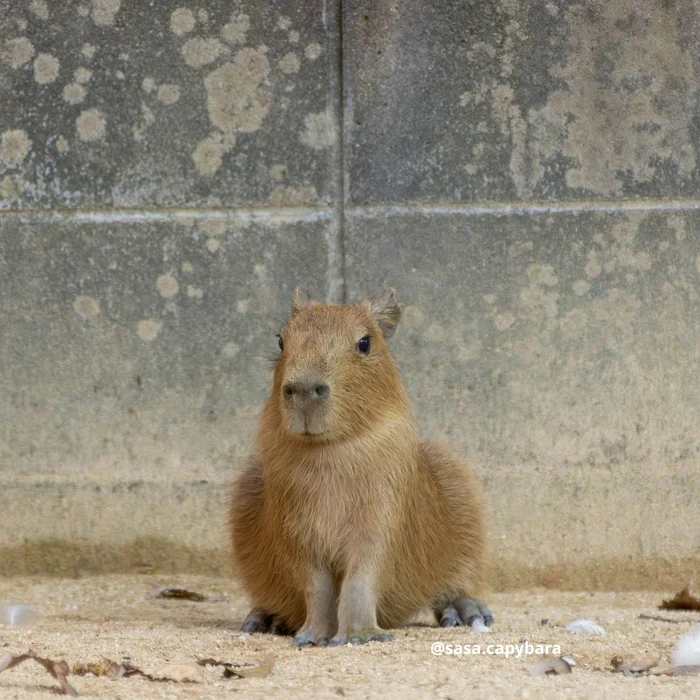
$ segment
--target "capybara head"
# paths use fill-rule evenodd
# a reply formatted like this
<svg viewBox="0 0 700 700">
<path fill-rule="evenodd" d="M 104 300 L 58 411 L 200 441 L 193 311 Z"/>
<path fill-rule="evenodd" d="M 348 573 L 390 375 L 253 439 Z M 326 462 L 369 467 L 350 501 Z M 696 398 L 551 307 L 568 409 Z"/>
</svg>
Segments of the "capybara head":
<svg viewBox="0 0 700 700">
<path fill-rule="evenodd" d="M 392 289 L 371 300 L 349 305 L 332 305 L 311 300 L 297 288 L 292 309 L 292 317 L 279 334 L 280 353 L 275 366 L 272 400 L 272 408 L 278 412 L 281 430 L 297 439 L 309 442 L 325 442 L 360 435 L 366 430 L 379 427 L 383 419 L 392 417 L 404 410 L 405 395 L 399 374 L 386 345 L 386 340 L 393 335 L 401 315 Z"/>
</svg>

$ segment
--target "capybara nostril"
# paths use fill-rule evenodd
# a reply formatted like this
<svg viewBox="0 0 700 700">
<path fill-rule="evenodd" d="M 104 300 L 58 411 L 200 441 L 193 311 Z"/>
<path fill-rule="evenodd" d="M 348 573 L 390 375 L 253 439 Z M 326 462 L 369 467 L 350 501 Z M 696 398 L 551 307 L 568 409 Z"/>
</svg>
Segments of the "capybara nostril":
<svg viewBox="0 0 700 700">
<path fill-rule="evenodd" d="M 314 389 L 314 398 L 321 399 L 325 399 L 329 397 L 330 393 L 330 386 L 326 383 L 317 383 Z"/>
<path fill-rule="evenodd" d="M 330 388 L 328 384 L 324 382 L 314 381 L 294 381 L 285 383 L 283 388 L 283 392 L 286 398 L 291 398 L 296 395 L 302 398 L 309 398 L 315 400 L 327 399 L 330 394 Z"/>
</svg>

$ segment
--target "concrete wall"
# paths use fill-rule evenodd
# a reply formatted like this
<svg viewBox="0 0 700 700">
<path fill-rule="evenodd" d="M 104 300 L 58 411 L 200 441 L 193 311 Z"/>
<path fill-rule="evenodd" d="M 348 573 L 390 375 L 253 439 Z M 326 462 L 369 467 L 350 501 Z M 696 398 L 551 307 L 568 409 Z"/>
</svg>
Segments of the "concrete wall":
<svg viewBox="0 0 700 700">
<path fill-rule="evenodd" d="M 404 319 L 393 345 L 427 438 L 448 439 L 470 459 L 485 482 L 490 514 L 495 586 L 677 586 L 698 570 L 700 561 L 700 195 L 699 172 L 700 2 L 647 0 L 557 2 L 405 0 L 310 2 L 87 0 L 0 0 L 0 572 L 114 570 L 129 567 L 226 570 L 225 502 L 235 462 L 245 454 L 267 386 L 278 320 L 285 318 L 295 284 L 331 301 L 353 300 L 392 283 L 404 305 Z"/>
</svg>

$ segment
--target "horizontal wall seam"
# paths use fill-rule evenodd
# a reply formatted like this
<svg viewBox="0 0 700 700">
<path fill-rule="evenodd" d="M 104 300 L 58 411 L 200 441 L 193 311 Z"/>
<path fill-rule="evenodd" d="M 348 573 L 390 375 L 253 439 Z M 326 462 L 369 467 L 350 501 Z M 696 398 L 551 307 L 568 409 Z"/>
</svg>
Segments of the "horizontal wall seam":
<svg viewBox="0 0 700 700">
<path fill-rule="evenodd" d="M 320 221 L 331 220 L 334 215 L 333 207 L 322 207 L 246 208 L 162 208 L 155 209 L 137 208 L 70 209 L 52 210 L 10 210 L 0 211 L 0 218 L 12 216 L 27 220 L 39 221 L 48 223 L 61 222 L 125 223 L 150 221 L 171 222 L 180 219 L 220 219 L 224 220 L 239 219 L 249 221 L 266 221 L 274 219 L 287 219 L 295 221 Z"/>
<path fill-rule="evenodd" d="M 468 203 L 436 203 L 414 202 L 397 205 L 371 205 L 367 206 L 345 205 L 344 211 L 345 218 L 380 218 L 401 216 L 442 214 L 468 216 L 517 216 L 524 215 L 586 212 L 621 213 L 640 211 L 659 212 L 700 210 L 700 199 L 685 199 L 681 200 L 622 200 L 618 201 L 590 200 L 554 202 L 492 202 L 488 204 Z M 262 220 L 279 218 L 295 220 L 320 221 L 333 220 L 337 214 L 334 205 L 315 207 L 215 207 L 105 208 L 0 210 L 0 217 L 19 217 L 23 219 L 56 222 L 74 221 L 79 222 L 111 223 L 149 221 L 171 221 L 180 218 L 208 219 L 212 218 Z"/>
<path fill-rule="evenodd" d="M 482 216 L 486 215 L 503 216 L 587 212 L 620 213 L 635 211 L 692 211 L 700 209 L 700 198 L 686 200 L 632 200 L 608 201 L 593 200 L 550 202 L 491 202 L 487 204 L 469 203 L 462 204 L 414 202 L 398 205 L 345 206 L 345 213 L 348 218 L 383 218 L 399 216 L 430 214 L 443 214 L 467 216 Z"/>
</svg>

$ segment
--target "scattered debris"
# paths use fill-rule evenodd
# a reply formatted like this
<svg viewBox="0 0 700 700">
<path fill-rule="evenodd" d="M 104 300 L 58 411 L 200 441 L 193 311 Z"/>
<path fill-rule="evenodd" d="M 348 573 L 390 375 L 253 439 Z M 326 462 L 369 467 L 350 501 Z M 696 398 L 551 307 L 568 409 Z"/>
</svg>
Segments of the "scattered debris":
<svg viewBox="0 0 700 700">
<path fill-rule="evenodd" d="M 224 667 L 223 677 L 228 678 L 232 677 L 249 678 L 256 677 L 260 678 L 265 677 L 271 672 L 274 666 L 274 659 L 271 657 L 264 657 L 257 667 L 247 664 L 237 664 L 216 660 L 212 658 L 205 658 L 198 661 L 199 666 L 219 666 Z"/>
<path fill-rule="evenodd" d="M 154 597 L 168 599 L 177 599 L 188 600 L 198 602 L 203 602 L 208 600 L 207 597 L 199 593 L 189 590 L 182 586 L 170 586 L 168 587 L 155 584 L 151 586 L 150 594 Z"/>
<path fill-rule="evenodd" d="M 594 621 L 583 619 L 574 621 L 565 627 L 565 631 L 577 633 L 582 633 L 603 636 L 605 636 L 605 630 Z"/>
<path fill-rule="evenodd" d="M 0 672 L 10 669 L 29 659 L 33 659 L 47 670 L 50 675 L 60 684 L 62 694 L 74 697 L 78 697 L 78 693 L 70 684 L 67 680 L 70 670 L 68 664 L 64 661 L 55 661 L 37 656 L 31 649 L 23 654 L 17 655 L 8 654 L 0 659 Z"/>
<path fill-rule="evenodd" d="M 535 663 L 530 669 L 530 675 L 564 675 L 572 673 L 572 666 L 576 665 L 570 657 L 561 657 L 547 656 Z"/>
<path fill-rule="evenodd" d="M 672 662 L 674 667 L 691 666 L 700 666 L 700 624 L 693 627 L 677 641 L 672 654 Z"/>
<path fill-rule="evenodd" d="M 192 663 L 190 664 L 168 664 L 144 670 L 141 674 L 151 680 L 160 681 L 187 682 L 203 682 L 205 678 L 202 668 L 198 664 Z"/>
<path fill-rule="evenodd" d="M 694 665 L 692 666 L 682 666 L 674 667 L 668 675 L 681 676 L 700 676 L 700 665 Z"/>
<path fill-rule="evenodd" d="M 640 614 L 639 617 L 641 619 L 651 620 L 664 622 L 677 624 L 682 623 L 695 622 L 698 620 L 687 618 L 681 618 L 675 619 L 661 616 L 642 614 Z"/>
<path fill-rule="evenodd" d="M 626 676 L 634 676 L 645 672 L 658 666 L 661 656 L 649 656 L 630 663 L 626 664 L 621 657 L 617 656 L 610 661 L 613 668 L 613 672 L 622 673 Z"/>
<path fill-rule="evenodd" d="M 22 604 L 8 604 L 0 607 L 0 624 L 11 626 L 29 624 L 33 620 L 37 613 L 36 609 L 30 606 Z"/>
<path fill-rule="evenodd" d="M 99 662 L 91 662 L 83 664 L 77 664 L 72 667 L 72 674 L 81 676 L 90 675 L 99 677 L 103 676 L 115 680 L 133 675 L 144 675 L 142 671 L 129 664 L 115 662 L 103 656 L 103 660 Z"/>
<path fill-rule="evenodd" d="M 491 628 L 486 625 L 484 619 L 478 616 L 472 623 L 470 627 L 473 632 L 482 633 L 489 633 L 492 631 Z"/>
<path fill-rule="evenodd" d="M 687 610 L 700 611 L 700 598 L 691 594 L 691 593 L 688 585 L 683 590 L 678 593 L 670 600 L 663 600 L 659 608 L 665 610 Z"/>
</svg>

